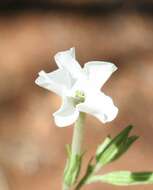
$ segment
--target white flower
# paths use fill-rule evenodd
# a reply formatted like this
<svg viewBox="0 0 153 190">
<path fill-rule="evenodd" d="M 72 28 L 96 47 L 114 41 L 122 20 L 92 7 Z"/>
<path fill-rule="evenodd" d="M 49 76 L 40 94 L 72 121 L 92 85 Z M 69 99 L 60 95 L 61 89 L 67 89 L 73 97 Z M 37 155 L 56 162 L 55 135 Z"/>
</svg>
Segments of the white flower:
<svg viewBox="0 0 153 190">
<path fill-rule="evenodd" d="M 70 125 L 76 121 L 79 115 L 79 112 L 83 112 L 88 113 L 94 116 L 104 123 L 112 121 L 116 116 L 118 112 L 117 106 L 115 107 L 111 98 L 100 91 L 101 88 L 111 75 L 118 68 L 113 64 L 108 62 L 94 61 L 89 62 L 84 65 L 84 68 L 81 67 L 75 58 L 75 48 L 68 49 L 70 50 L 57 53 L 54 57 L 58 67 L 58 69 L 54 71 L 49 73 L 45 73 L 44 71 L 39 72 L 39 77 L 35 80 L 36 84 L 48 90 L 52 91 L 61 96 L 63 102 L 59 110 L 53 114 L 55 121 L 56 125 L 60 127 L 64 127 Z"/>
</svg>

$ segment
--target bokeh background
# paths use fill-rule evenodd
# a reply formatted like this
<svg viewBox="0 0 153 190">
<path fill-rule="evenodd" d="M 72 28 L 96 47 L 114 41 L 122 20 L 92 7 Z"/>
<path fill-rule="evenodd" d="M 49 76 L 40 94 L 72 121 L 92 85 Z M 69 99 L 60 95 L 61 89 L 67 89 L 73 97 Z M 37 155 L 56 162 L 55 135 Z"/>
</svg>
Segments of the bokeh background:
<svg viewBox="0 0 153 190">
<path fill-rule="evenodd" d="M 118 117 L 111 123 L 104 125 L 92 117 L 87 117 L 86 123 L 85 146 L 87 150 L 85 163 L 94 152 L 97 146 L 108 133 L 114 135 L 130 123 L 136 126 L 133 132 L 141 137 L 124 157 L 109 166 L 104 168 L 103 172 L 122 169 L 122 170 L 129 169 L 134 171 L 147 170 L 153 170 L 153 1 L 149 0 L 76 0 L 32 0 L 1 0 L 0 3 L 0 190 L 57 190 L 61 189 L 62 170 L 63 171 L 66 158 L 65 145 L 71 142 L 71 139 L 73 127 L 62 128 L 57 128 L 54 123 L 52 115 L 60 106 L 60 99 L 56 95 L 38 87 L 34 84 L 37 74 L 40 70 L 51 71 L 57 68 L 52 56 L 57 52 L 75 46 L 78 59 L 82 65 L 86 62 L 92 60 L 102 60 L 114 62 L 118 67 L 118 71 L 112 75 L 111 79 L 107 82 L 103 88 L 106 94 L 110 95 L 119 109 Z M 153 190 L 153 185 L 148 186 L 126 187 L 115 187 L 104 184 L 95 184 L 82 188 L 85 190 L 100 189 L 111 190 L 141 190 L 145 189 L 149 190 Z"/>
</svg>

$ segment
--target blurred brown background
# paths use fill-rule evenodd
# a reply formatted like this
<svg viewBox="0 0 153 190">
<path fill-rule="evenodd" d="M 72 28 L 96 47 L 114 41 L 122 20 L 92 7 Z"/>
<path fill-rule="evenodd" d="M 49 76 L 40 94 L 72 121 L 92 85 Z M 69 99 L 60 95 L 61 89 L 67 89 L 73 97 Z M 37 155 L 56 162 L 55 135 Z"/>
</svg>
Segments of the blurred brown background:
<svg viewBox="0 0 153 190">
<path fill-rule="evenodd" d="M 62 173 L 66 159 L 65 144 L 71 142 L 72 131 L 73 127 L 61 128 L 57 128 L 54 124 L 52 113 L 56 111 L 60 105 L 60 99 L 55 95 L 36 86 L 34 82 L 38 72 L 42 69 L 49 71 L 56 69 L 55 63 L 52 56 L 57 52 L 75 46 L 78 59 L 82 64 L 90 60 L 105 60 L 114 62 L 119 69 L 104 86 L 104 91 L 113 98 L 120 111 L 116 120 L 111 123 L 104 125 L 92 117 L 87 117 L 86 126 L 85 148 L 90 150 L 86 153 L 87 161 L 94 152 L 97 145 L 108 133 L 115 134 L 128 124 L 135 125 L 134 133 L 142 136 L 124 157 L 118 161 L 109 166 L 104 168 L 103 172 L 121 169 L 129 169 L 138 171 L 143 170 L 153 170 L 153 13 L 153 1 L 145 0 L 126 0 L 58 0 L 54 1 L 48 0 L 5 0 L 0 1 L 0 190 L 57 190 L 61 189 L 61 185 Z M 148 186 L 126 187 L 115 187 L 104 184 L 93 185 L 83 187 L 83 189 L 110 190 L 141 190 L 145 189 L 149 190 L 153 190 L 153 185 Z"/>
</svg>

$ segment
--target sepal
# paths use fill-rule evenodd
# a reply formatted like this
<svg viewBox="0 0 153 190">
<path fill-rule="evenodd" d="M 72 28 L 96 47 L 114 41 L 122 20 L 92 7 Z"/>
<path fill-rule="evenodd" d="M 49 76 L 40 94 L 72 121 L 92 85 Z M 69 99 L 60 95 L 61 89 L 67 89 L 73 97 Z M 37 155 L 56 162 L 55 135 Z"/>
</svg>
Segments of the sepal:
<svg viewBox="0 0 153 190">
<path fill-rule="evenodd" d="M 112 139 L 109 137 L 106 138 L 103 144 L 100 145 L 97 150 L 96 156 L 96 160 L 97 164 L 103 166 L 117 159 L 125 153 L 135 141 L 138 137 L 136 136 L 130 136 L 129 138 L 129 134 L 133 127 L 131 125 L 127 127 L 116 136 L 116 137 Z"/>
</svg>

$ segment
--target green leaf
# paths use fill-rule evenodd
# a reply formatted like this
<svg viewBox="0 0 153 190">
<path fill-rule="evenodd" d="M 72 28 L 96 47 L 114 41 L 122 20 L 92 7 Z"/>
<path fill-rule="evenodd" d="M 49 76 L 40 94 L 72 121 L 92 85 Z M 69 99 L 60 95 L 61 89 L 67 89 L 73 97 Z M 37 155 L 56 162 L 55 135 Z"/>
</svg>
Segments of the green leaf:
<svg viewBox="0 0 153 190">
<path fill-rule="evenodd" d="M 86 183 L 90 183 L 101 182 L 110 184 L 115 185 L 121 186 L 132 185 L 152 184 L 153 184 L 153 172 L 139 172 L 121 171 L 115 171 L 117 172 L 113 172 L 103 175 L 99 175 L 90 177 Z"/>
<path fill-rule="evenodd" d="M 98 153 L 96 157 L 96 160 L 99 165 L 103 166 L 107 164 L 120 157 L 130 146 L 137 138 L 135 136 L 129 137 L 128 136 L 133 127 L 131 125 L 127 127 L 122 131 L 113 139 L 107 144 L 108 140 L 106 141 L 105 139 L 104 144 L 104 146 L 101 145 L 102 149 L 102 151 L 97 150 Z"/>
<path fill-rule="evenodd" d="M 82 160 L 82 156 L 84 155 L 75 155 L 71 153 L 71 148 L 68 144 L 67 148 L 68 158 L 66 166 L 64 172 L 64 181 L 67 186 L 72 186 L 76 182 L 78 175 L 79 174 Z"/>
</svg>

